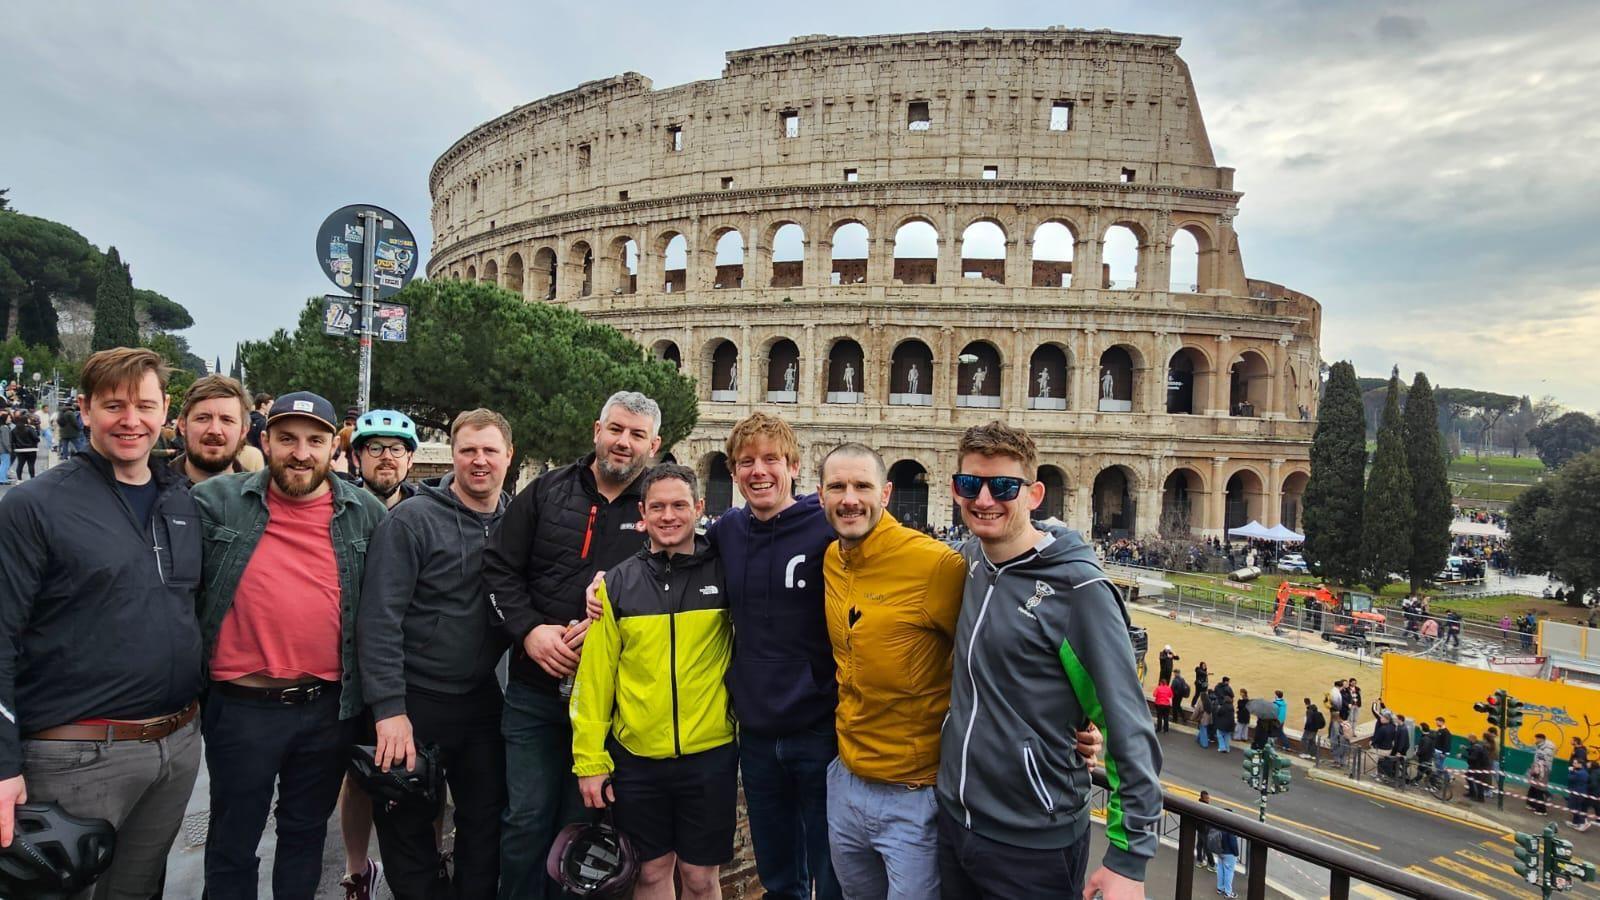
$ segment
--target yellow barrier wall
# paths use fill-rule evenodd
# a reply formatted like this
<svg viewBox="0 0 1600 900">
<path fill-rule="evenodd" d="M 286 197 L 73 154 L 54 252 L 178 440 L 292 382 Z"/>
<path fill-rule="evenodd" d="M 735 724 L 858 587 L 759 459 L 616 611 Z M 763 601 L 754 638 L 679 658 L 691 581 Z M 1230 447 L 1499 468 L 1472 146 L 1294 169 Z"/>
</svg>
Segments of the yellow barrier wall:
<svg viewBox="0 0 1600 900">
<path fill-rule="evenodd" d="M 1473 703 L 1482 702 L 1497 690 L 1504 689 L 1523 702 L 1524 725 L 1506 746 L 1532 748 L 1535 734 L 1543 733 L 1557 745 L 1559 755 L 1564 759 L 1570 750 L 1571 737 L 1579 737 L 1587 745 L 1600 744 L 1600 690 L 1471 668 L 1395 654 L 1383 656 L 1382 697 L 1386 705 L 1413 721 L 1432 723 L 1435 716 L 1444 716 L 1453 735 L 1482 734 L 1488 725 L 1484 715 L 1473 711 Z"/>
</svg>

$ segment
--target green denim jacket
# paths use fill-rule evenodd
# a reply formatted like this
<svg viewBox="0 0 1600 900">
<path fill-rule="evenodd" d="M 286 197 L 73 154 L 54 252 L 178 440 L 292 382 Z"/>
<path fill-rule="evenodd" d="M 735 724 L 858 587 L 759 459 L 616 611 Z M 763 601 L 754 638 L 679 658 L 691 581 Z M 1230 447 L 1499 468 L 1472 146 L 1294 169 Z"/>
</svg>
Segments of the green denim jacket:
<svg viewBox="0 0 1600 900">
<path fill-rule="evenodd" d="M 202 585 L 197 602 L 207 672 L 224 618 L 232 606 L 237 587 L 268 522 L 267 491 L 270 472 L 266 468 L 255 472 L 219 475 L 194 486 L 191 494 L 199 508 L 204 540 Z M 368 491 L 330 475 L 334 499 L 332 538 L 340 580 L 342 681 L 340 718 L 354 718 L 363 708 L 355 640 L 356 619 L 367 547 L 374 530 L 387 511 L 384 505 Z"/>
</svg>

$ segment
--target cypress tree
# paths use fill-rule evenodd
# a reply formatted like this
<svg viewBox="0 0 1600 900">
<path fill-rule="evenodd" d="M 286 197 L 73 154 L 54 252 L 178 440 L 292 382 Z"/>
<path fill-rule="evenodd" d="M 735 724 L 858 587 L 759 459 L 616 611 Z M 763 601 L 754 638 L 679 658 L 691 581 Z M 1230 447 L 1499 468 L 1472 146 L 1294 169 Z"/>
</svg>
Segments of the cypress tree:
<svg viewBox="0 0 1600 900">
<path fill-rule="evenodd" d="M 1372 472 L 1366 483 L 1361 546 L 1367 583 L 1377 591 L 1387 583 L 1389 573 L 1405 570 L 1411 561 L 1414 514 L 1411 476 L 1408 470 L 1404 423 L 1399 404 L 1401 384 L 1396 367 L 1390 379 L 1378 434 Z"/>
<path fill-rule="evenodd" d="M 1418 592 L 1427 580 L 1443 568 L 1450 548 L 1449 528 L 1453 515 L 1445 457 L 1437 424 L 1437 405 L 1426 373 L 1418 372 L 1409 391 L 1404 412 L 1404 429 L 1408 471 L 1411 479 L 1414 517 L 1408 573 L 1412 592 Z"/>
<path fill-rule="evenodd" d="M 92 343 L 92 350 L 97 351 L 118 347 L 140 347 L 140 337 L 135 313 L 131 276 L 127 265 L 123 263 L 116 248 L 111 246 L 105 256 L 96 291 Z"/>
<path fill-rule="evenodd" d="M 1361 549 L 1363 504 L 1363 476 L 1366 458 L 1364 410 L 1356 374 L 1352 364 L 1344 360 L 1331 366 L 1311 450 L 1311 473 L 1302 499 L 1309 559 L 1320 564 L 1323 576 L 1336 583 L 1355 584 L 1363 572 Z"/>
</svg>

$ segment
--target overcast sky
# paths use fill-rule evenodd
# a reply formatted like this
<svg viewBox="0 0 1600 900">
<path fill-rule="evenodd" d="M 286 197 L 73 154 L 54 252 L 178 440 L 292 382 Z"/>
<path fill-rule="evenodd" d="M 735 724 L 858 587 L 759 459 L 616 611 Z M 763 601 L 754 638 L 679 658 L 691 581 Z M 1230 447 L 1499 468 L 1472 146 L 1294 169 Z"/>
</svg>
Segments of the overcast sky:
<svg viewBox="0 0 1600 900">
<path fill-rule="evenodd" d="M 1593 356 L 1600 343 L 1600 51 L 1600 3 L 1392 2 L 1074 3 L 969 2 L 748 4 L 706 3 L 102 3 L 20 0 L 0 12 L 0 183 L 20 210 L 69 223 L 102 248 L 114 242 L 132 266 L 136 283 L 185 303 L 197 320 L 188 334 L 198 354 L 229 363 L 234 343 L 292 325 L 304 298 L 331 289 L 313 263 L 313 232 L 328 211 L 350 202 L 377 202 L 402 216 L 429 247 L 427 171 L 439 154 L 473 126 L 521 103 L 595 79 L 634 69 L 663 87 L 720 75 L 726 50 L 777 43 L 799 34 L 871 34 L 951 28 L 1073 26 L 1180 35 L 1219 162 L 1238 169 L 1236 187 L 1245 193 L 1237 223 L 1248 273 L 1310 293 L 1324 305 L 1323 358 L 1353 360 L 1363 376 L 1426 370 L 1435 383 L 1543 395 L 1592 412 L 1600 403 Z"/>
</svg>

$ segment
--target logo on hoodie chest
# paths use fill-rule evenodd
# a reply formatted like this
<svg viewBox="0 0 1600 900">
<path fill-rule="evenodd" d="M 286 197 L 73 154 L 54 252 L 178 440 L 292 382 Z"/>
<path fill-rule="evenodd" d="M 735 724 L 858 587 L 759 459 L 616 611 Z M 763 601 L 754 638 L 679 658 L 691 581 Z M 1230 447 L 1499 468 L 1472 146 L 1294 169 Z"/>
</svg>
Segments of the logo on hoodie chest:
<svg viewBox="0 0 1600 900">
<path fill-rule="evenodd" d="M 1044 598 L 1055 594 L 1054 589 L 1045 582 L 1036 580 L 1033 595 L 1025 600 L 1018 608 L 1019 612 L 1028 617 L 1037 620 L 1036 615 L 1031 611 L 1040 604 Z"/>
</svg>

